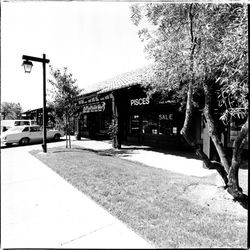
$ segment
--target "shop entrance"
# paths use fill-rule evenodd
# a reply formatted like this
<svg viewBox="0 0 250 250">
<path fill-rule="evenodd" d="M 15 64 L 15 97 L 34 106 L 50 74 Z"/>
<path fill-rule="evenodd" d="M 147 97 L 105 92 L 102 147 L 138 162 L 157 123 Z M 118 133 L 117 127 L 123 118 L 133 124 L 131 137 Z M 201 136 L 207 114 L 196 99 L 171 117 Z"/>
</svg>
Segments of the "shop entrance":
<svg viewBox="0 0 250 250">
<path fill-rule="evenodd" d="M 165 111 L 158 110 L 150 113 L 148 109 L 148 112 L 144 111 L 144 112 L 133 113 L 129 115 L 129 124 L 127 140 L 130 143 L 137 143 L 141 145 L 157 146 L 162 147 L 160 146 L 179 147 L 180 141 L 180 135 L 181 123 L 179 119 L 178 114 L 173 112 L 173 110 L 169 110 Z"/>
<path fill-rule="evenodd" d="M 141 115 L 137 114 L 132 114 L 131 116 L 130 114 L 129 121 L 128 132 L 127 141 L 133 143 L 141 143 Z"/>
</svg>

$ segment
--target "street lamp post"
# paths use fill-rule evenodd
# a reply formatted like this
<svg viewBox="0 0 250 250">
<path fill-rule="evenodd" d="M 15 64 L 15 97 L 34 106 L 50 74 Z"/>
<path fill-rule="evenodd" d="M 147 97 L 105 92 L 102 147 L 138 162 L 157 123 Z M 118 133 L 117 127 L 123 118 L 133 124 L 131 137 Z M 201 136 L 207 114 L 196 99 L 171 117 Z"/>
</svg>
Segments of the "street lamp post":
<svg viewBox="0 0 250 250">
<path fill-rule="evenodd" d="M 23 62 L 25 73 L 30 73 L 33 65 L 31 61 L 40 62 L 43 64 L 43 145 L 42 143 L 43 152 L 45 153 L 47 152 L 46 135 L 47 116 L 46 113 L 46 63 L 48 63 L 51 61 L 47 59 L 45 54 L 43 54 L 43 58 L 34 57 L 25 55 L 22 56 Z"/>
</svg>

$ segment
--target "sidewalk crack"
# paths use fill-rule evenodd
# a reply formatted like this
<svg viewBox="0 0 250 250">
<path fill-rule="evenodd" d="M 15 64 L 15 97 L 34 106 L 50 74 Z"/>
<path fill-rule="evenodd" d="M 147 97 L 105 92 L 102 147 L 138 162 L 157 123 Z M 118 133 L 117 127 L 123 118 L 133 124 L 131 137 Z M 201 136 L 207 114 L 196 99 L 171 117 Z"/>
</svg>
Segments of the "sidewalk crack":
<svg viewBox="0 0 250 250">
<path fill-rule="evenodd" d="M 113 223 L 106 225 L 102 227 L 96 229 L 92 231 L 79 236 L 68 241 L 64 242 L 60 244 L 62 246 L 70 243 L 80 239 L 94 233 L 103 229 L 107 227 L 109 227 L 115 224 Z"/>
</svg>

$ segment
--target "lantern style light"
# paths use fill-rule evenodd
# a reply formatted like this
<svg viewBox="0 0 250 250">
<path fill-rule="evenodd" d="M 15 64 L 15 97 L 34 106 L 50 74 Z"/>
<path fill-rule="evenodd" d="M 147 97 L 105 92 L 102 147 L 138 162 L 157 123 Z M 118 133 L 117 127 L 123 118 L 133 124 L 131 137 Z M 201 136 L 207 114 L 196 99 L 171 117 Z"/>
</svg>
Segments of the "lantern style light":
<svg viewBox="0 0 250 250">
<path fill-rule="evenodd" d="M 31 61 L 27 60 L 23 61 L 22 67 L 23 65 L 24 67 L 25 74 L 26 73 L 30 73 L 32 69 L 33 63 Z"/>
<path fill-rule="evenodd" d="M 46 59 L 46 55 L 44 53 L 42 58 L 25 55 L 22 56 L 23 62 L 22 66 L 24 66 L 24 69 L 25 73 L 30 73 L 32 68 L 33 64 L 31 61 L 39 62 L 42 63 L 43 67 L 43 145 L 42 143 L 43 152 L 46 153 L 47 151 L 47 145 L 46 140 L 47 136 L 46 123 L 47 116 L 46 111 L 46 63 L 48 63 L 51 61 L 48 59 Z"/>
</svg>

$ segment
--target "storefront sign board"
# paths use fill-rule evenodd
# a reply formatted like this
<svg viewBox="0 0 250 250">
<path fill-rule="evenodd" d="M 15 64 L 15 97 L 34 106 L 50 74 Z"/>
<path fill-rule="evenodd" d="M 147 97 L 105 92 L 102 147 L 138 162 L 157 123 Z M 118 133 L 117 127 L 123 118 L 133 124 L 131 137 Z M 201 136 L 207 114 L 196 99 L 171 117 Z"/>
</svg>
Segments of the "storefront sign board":
<svg viewBox="0 0 250 250">
<path fill-rule="evenodd" d="M 169 113 L 170 114 L 159 114 L 159 120 L 173 120 L 173 114 Z"/>
<path fill-rule="evenodd" d="M 149 97 L 145 97 L 143 98 L 131 99 L 130 102 L 130 106 L 146 105 L 149 104 L 150 100 L 149 101 Z"/>
<path fill-rule="evenodd" d="M 105 102 L 100 102 L 98 103 L 94 103 L 86 105 L 83 106 L 83 113 L 99 112 L 103 112 L 105 109 Z"/>
</svg>

